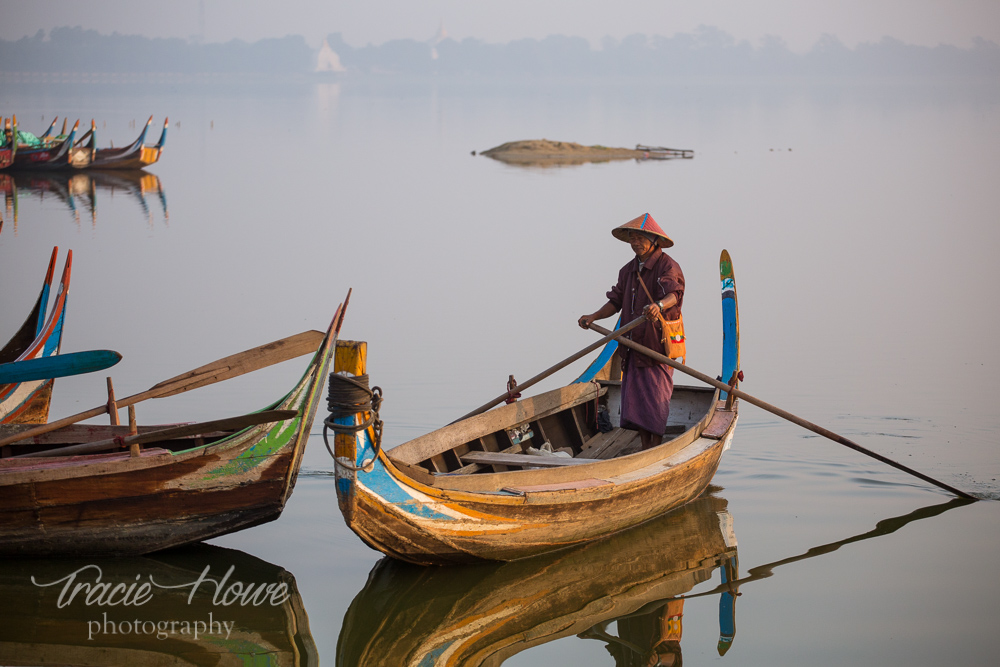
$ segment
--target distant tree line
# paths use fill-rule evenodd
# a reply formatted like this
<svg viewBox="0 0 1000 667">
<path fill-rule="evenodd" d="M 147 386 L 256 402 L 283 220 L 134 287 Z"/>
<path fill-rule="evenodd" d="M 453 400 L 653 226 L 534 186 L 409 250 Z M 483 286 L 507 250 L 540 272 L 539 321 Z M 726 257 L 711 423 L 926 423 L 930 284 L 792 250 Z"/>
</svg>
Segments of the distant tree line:
<svg viewBox="0 0 1000 667">
<path fill-rule="evenodd" d="M 301 36 L 262 40 L 252 43 L 235 40 L 225 43 L 200 44 L 181 39 L 148 38 L 142 36 L 114 34 L 104 36 L 93 30 L 63 27 L 51 30 L 46 40 L 44 31 L 15 41 L 0 41 L 0 70 L 11 72 L 208 73 L 279 73 L 309 71 L 314 68 L 316 53 Z"/>
<path fill-rule="evenodd" d="M 974 77 L 1000 81 L 1000 45 L 978 38 L 970 48 L 948 46 L 926 47 L 906 44 L 891 38 L 850 48 L 828 34 L 804 55 L 792 52 L 780 38 L 767 37 L 757 47 L 710 26 L 669 37 L 635 34 L 619 40 L 606 37 L 600 49 L 594 50 L 584 38 L 554 35 L 541 39 L 522 39 L 496 45 L 477 39 L 425 41 L 402 39 L 357 48 L 346 43 L 339 32 L 328 35 L 327 41 L 349 74 L 371 75 L 548 78 L 631 78 L 709 76 L 764 77 Z M 318 52 L 299 35 L 247 43 L 239 40 L 206 44 L 179 39 L 165 39 L 115 34 L 103 35 L 93 30 L 63 27 L 13 41 L 0 41 L 0 70 L 12 72 L 207 73 L 306 73 L 315 70 Z"/>
<path fill-rule="evenodd" d="M 565 76 L 585 78 L 594 77 L 778 76 L 791 77 L 938 77 L 961 76 L 1000 79 L 1000 45 L 978 38 L 970 49 L 946 45 L 931 47 L 911 45 L 890 38 L 849 48 L 832 35 L 824 35 L 807 54 L 795 54 L 780 37 L 768 37 L 757 47 L 713 27 L 702 27 L 693 33 L 682 33 L 669 37 L 634 34 L 619 40 L 606 37 L 600 50 L 594 50 L 584 38 L 553 35 L 540 40 L 524 39 L 494 45 L 472 37 L 460 41 L 446 39 L 438 43 L 399 40 L 358 48 L 347 45 L 339 32 L 328 35 L 327 41 L 348 70 L 369 73 L 392 72 L 402 74 L 420 74 L 434 72 L 448 75 L 542 77 Z"/>
</svg>

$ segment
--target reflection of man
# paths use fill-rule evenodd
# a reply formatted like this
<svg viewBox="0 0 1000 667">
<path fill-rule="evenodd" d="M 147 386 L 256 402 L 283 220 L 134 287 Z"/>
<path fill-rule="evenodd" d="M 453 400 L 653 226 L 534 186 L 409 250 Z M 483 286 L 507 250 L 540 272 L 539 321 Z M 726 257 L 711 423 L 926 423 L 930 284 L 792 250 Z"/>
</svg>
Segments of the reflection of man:
<svg viewBox="0 0 1000 667">
<path fill-rule="evenodd" d="M 648 321 L 624 336 L 658 352 L 664 350 L 658 315 L 668 320 L 680 320 L 685 284 L 684 277 L 679 265 L 660 249 L 672 247 L 673 242 L 647 213 L 611 230 L 615 238 L 629 243 L 636 256 L 620 270 L 616 285 L 607 293 L 608 302 L 594 313 L 581 316 L 577 322 L 586 329 L 595 321 L 606 318 L 621 310 L 623 323 L 630 322 L 642 314 Z M 623 428 L 638 430 L 643 450 L 660 444 L 666 428 L 673 385 L 673 369 L 644 355 L 633 352 L 620 345 L 618 351 L 622 358 L 621 423 Z"/>
<path fill-rule="evenodd" d="M 682 623 L 684 599 L 672 599 L 652 613 L 641 614 L 617 619 L 618 637 L 602 636 L 604 640 L 613 639 L 606 647 L 615 660 L 616 667 L 681 667 L 682 663 L 681 647 Z"/>
</svg>

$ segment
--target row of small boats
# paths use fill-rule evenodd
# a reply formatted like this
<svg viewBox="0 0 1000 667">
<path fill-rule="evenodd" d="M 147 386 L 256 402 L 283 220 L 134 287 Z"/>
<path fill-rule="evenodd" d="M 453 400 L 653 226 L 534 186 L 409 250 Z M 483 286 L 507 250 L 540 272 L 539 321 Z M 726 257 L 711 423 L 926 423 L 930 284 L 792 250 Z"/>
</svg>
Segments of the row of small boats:
<svg viewBox="0 0 1000 667">
<path fill-rule="evenodd" d="M 67 132 L 68 120 L 63 118 L 62 130 L 55 132 L 59 118 L 55 117 L 46 131 L 38 136 L 19 129 L 16 116 L 3 120 L 2 138 L 0 142 L 0 169 L 43 171 L 91 169 L 142 169 L 158 161 L 166 139 L 168 122 L 165 118 L 159 140 L 154 144 L 148 144 L 146 138 L 153 119 L 151 115 L 136 139 L 127 146 L 98 148 L 97 141 L 96 123 L 92 120 L 89 130 L 79 136 L 80 123 L 78 119 Z"/>
</svg>

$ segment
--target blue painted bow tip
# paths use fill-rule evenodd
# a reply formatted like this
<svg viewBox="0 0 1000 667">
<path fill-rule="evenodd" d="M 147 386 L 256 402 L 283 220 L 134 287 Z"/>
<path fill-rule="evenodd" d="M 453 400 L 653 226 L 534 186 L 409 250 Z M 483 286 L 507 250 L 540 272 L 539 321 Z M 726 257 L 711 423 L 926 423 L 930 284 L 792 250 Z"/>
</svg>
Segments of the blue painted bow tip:
<svg viewBox="0 0 1000 667">
<path fill-rule="evenodd" d="M 113 366 L 123 359 L 121 354 L 111 350 L 93 350 L 87 351 L 55 355 L 26 360 L 0 364 L 0 384 L 9 384 L 50 379 L 99 371 Z"/>
</svg>

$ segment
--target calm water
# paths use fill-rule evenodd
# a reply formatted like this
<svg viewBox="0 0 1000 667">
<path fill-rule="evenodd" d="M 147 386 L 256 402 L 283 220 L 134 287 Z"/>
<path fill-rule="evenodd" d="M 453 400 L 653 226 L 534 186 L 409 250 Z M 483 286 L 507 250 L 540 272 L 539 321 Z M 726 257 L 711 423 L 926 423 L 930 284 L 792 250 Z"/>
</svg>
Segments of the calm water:
<svg viewBox="0 0 1000 667">
<path fill-rule="evenodd" d="M 993 664 L 999 648 L 995 555 L 1000 544 L 1000 416 L 993 390 L 1000 360 L 992 335 L 1000 326 L 990 268 L 1000 247 L 1000 88 L 945 86 L 518 86 L 344 83 L 294 87 L 11 87 L 3 100 L 25 128 L 40 134 L 54 115 L 97 119 L 100 143 L 127 144 L 150 113 L 171 120 L 166 153 L 143 182 L 18 182 L 0 232 L 0 340 L 16 330 L 33 303 L 53 244 L 75 252 L 64 352 L 111 347 L 125 356 L 112 373 L 118 394 L 126 395 L 223 356 L 326 323 L 350 286 L 354 289 L 342 337 L 369 341 L 369 374 L 385 391 L 386 440 L 390 447 L 451 420 L 503 391 L 508 374 L 524 380 L 594 340 L 574 321 L 597 307 L 630 251 L 609 229 L 648 210 L 672 237 L 688 282 L 685 309 L 691 366 L 715 374 L 720 364 L 718 253 L 726 247 L 733 256 L 739 294 L 745 390 L 989 501 L 954 508 L 937 489 L 744 404 L 733 448 L 723 457 L 713 496 L 731 518 L 743 583 L 735 608 L 735 640 L 720 658 L 720 593 L 690 598 L 683 605 L 683 660 L 688 664 Z M 523 609 L 515 615 L 551 632 L 502 637 L 507 665 L 615 665 L 625 640 L 639 646 L 639 625 L 659 623 L 664 599 L 716 590 L 733 549 L 720 541 L 716 506 L 650 526 L 624 540 L 534 564 L 434 575 L 383 563 L 344 526 L 337 510 L 330 463 L 316 427 L 294 495 L 280 521 L 212 541 L 239 552 L 194 552 L 174 565 L 181 577 L 230 562 L 250 581 L 291 579 L 295 592 L 279 618 L 241 618 L 244 646 L 212 649 L 240 652 L 283 623 L 299 628 L 294 648 L 274 647 L 271 658 L 318 655 L 327 664 L 397 660 L 386 646 L 420 646 L 461 621 L 455 614 L 515 604 L 517 595 L 549 586 L 573 593 L 549 609 Z M 28 576 L 56 578 L 52 565 L 9 564 L 0 596 L 29 621 L 0 627 L 0 641 L 25 641 L 25 628 L 35 628 L 23 662 L 72 661 L 50 648 L 86 631 L 86 611 L 56 609 L 56 590 L 25 586 Z M 258 409 L 286 392 L 305 365 L 296 360 L 225 384 L 138 405 L 140 422 L 204 421 Z M 619 147 L 642 142 L 696 150 L 695 160 L 609 163 L 550 169 L 514 167 L 469 154 L 507 141 L 542 137 Z M 104 377 L 85 376 L 57 382 L 52 418 L 104 402 Z M 183 602 L 158 608 L 151 620 L 183 620 L 195 612 Z M 704 545 L 700 569 L 678 555 L 673 542 Z M 139 560 L 111 565 L 122 577 L 164 566 Z M 539 392 L 571 380 L 578 365 L 538 386 Z M 167 641 L 149 640 L 143 650 L 184 652 Z"/>
</svg>

